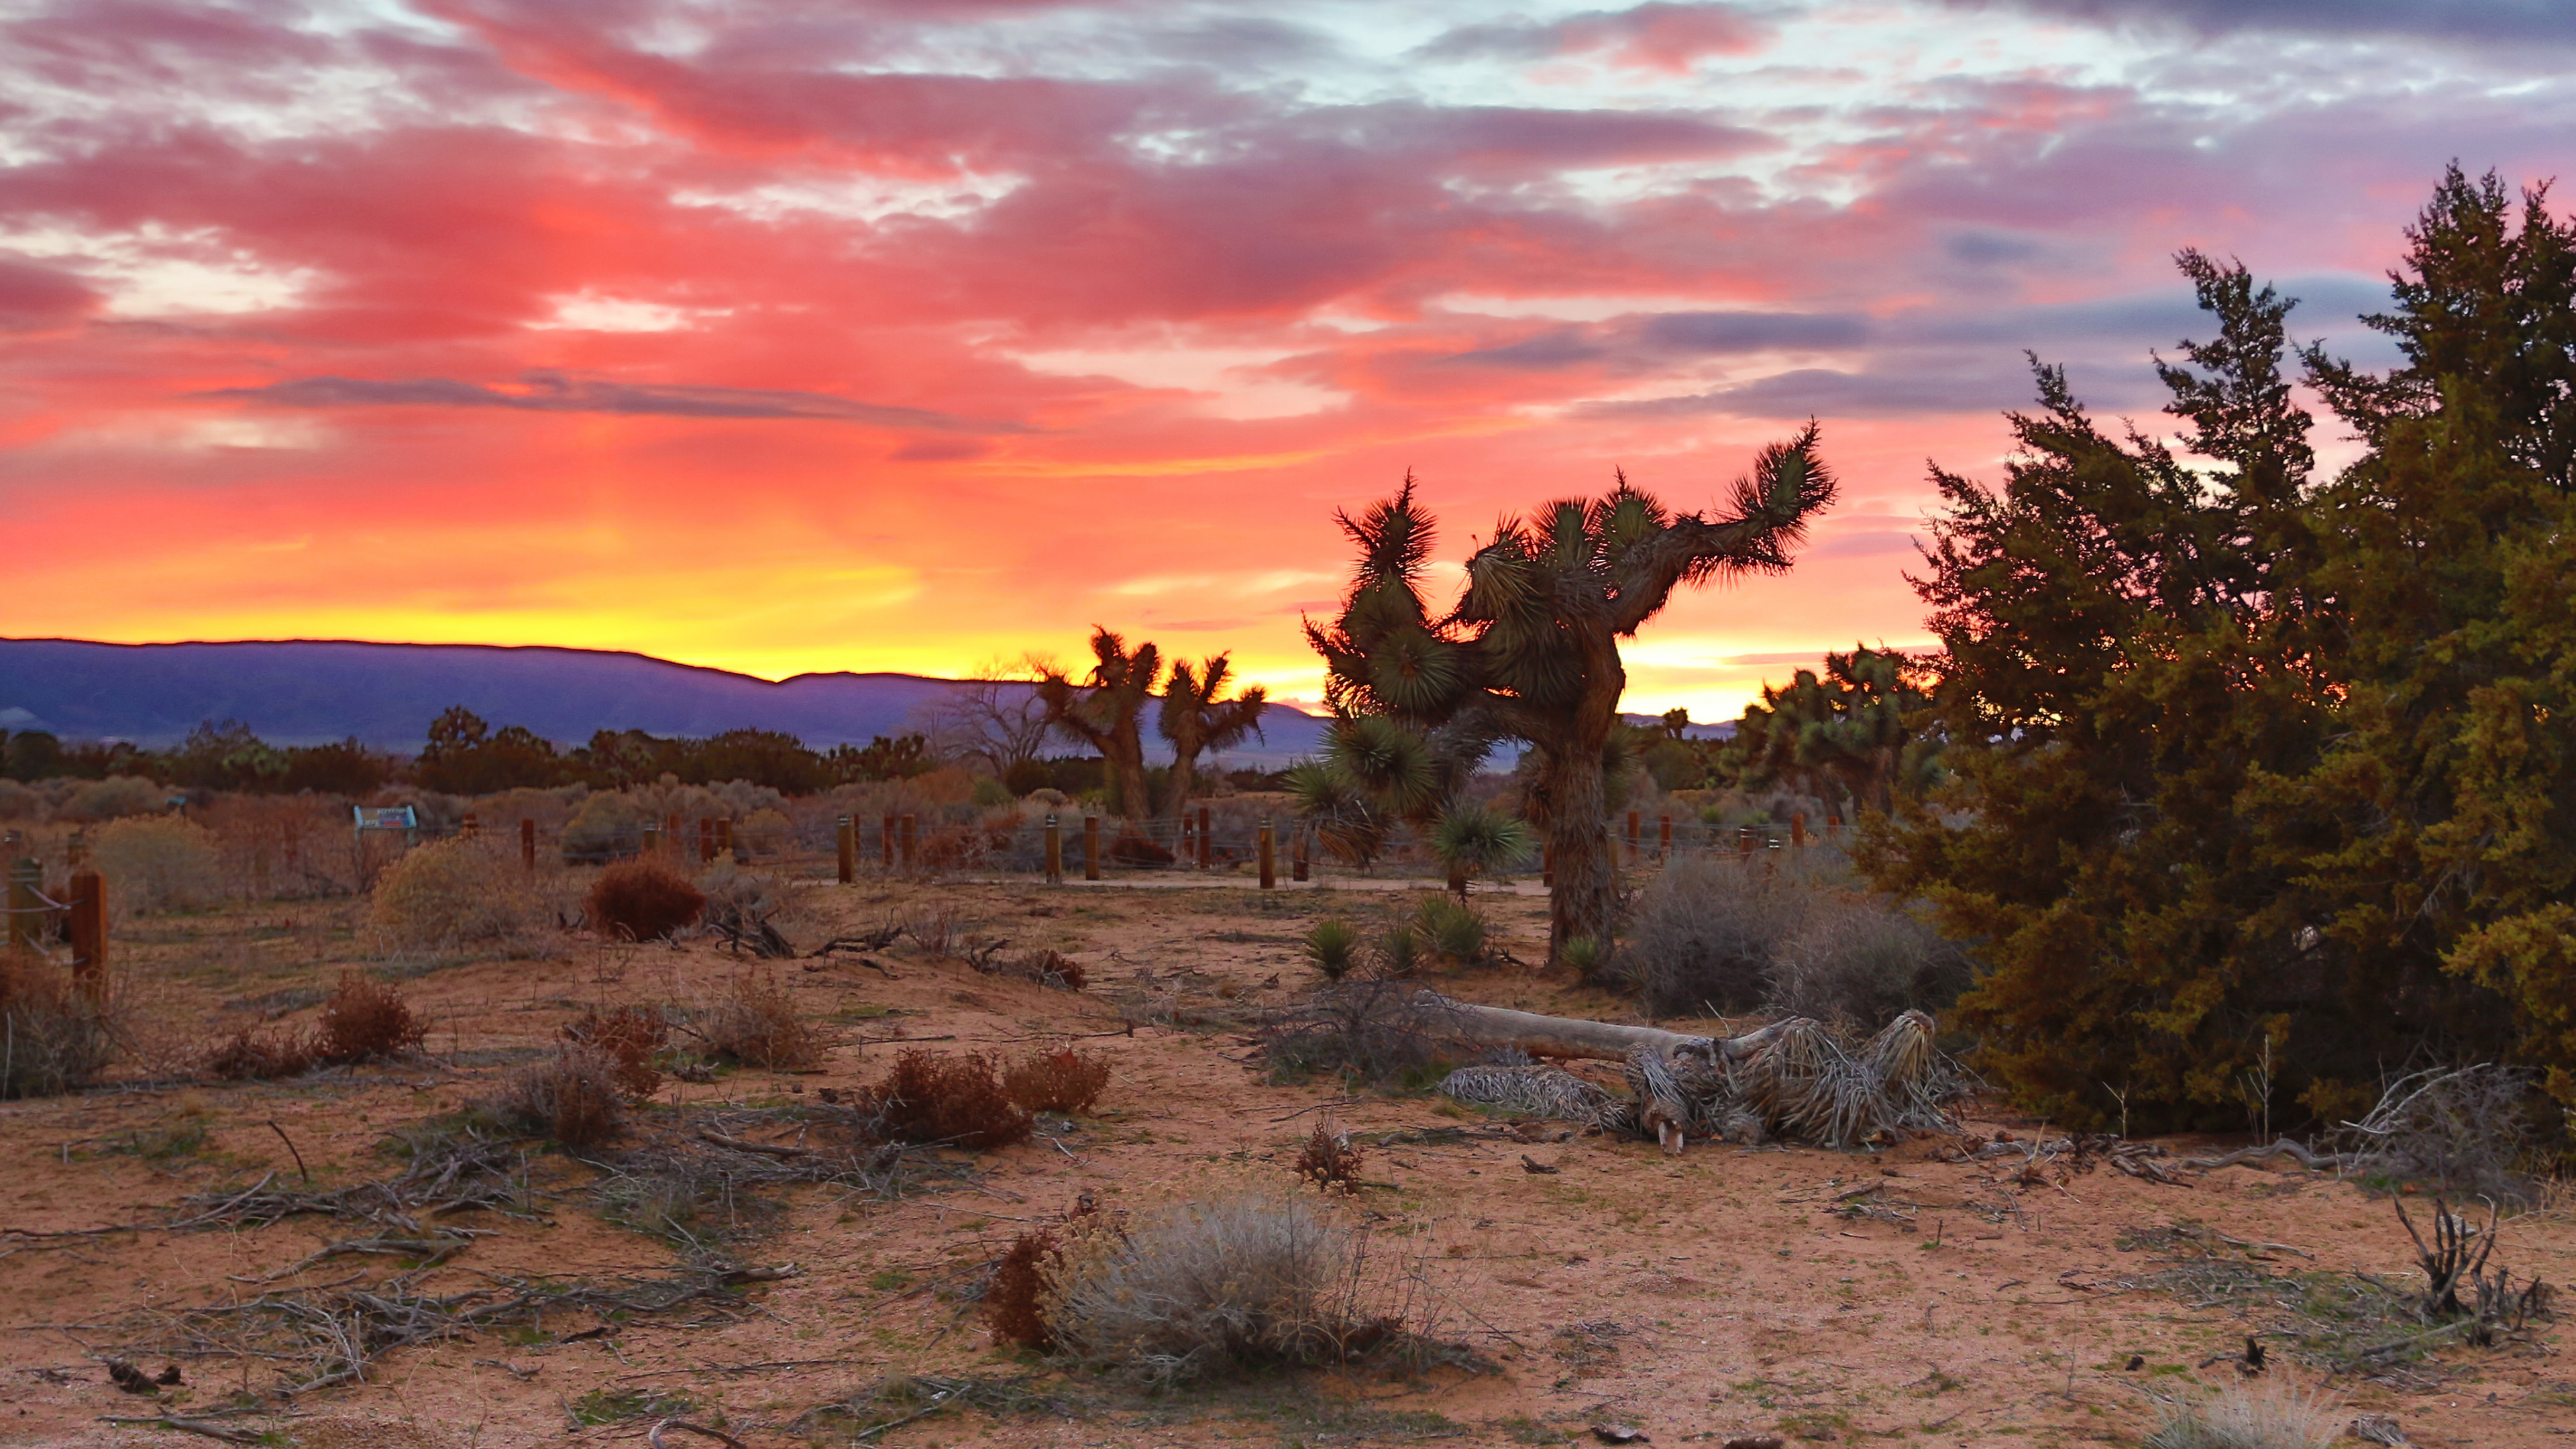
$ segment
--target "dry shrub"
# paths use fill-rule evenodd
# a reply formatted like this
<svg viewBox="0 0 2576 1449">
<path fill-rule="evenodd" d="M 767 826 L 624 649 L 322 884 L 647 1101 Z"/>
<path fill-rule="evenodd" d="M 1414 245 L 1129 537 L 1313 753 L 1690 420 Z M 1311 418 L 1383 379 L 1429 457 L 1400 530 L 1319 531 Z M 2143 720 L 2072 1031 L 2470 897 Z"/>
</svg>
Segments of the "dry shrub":
<svg viewBox="0 0 2576 1449">
<path fill-rule="evenodd" d="M 568 1043 L 589 1047 L 605 1055 L 612 1064 L 612 1077 L 619 1091 L 629 1100 L 640 1101 L 651 1097 L 661 1084 L 663 1074 L 654 1064 L 655 1053 L 667 1043 L 669 1027 L 659 1011 L 628 1005 L 605 1011 L 590 1009 L 564 1027 L 561 1034 Z"/>
<path fill-rule="evenodd" d="M 1427 1085 L 1453 1066 L 1450 1022 L 1442 1008 L 1417 1003 L 1415 985 L 1385 978 L 1335 983 L 1271 1014 L 1260 1027 L 1262 1050 L 1274 1073 L 1285 1079 L 1322 1071 L 1372 1082 L 1414 1078 Z"/>
<path fill-rule="evenodd" d="M 92 864 L 110 881 L 110 908 L 120 914 L 141 914 L 197 908 L 212 903 L 220 893 L 220 858 L 214 836 L 191 821 L 169 816 L 140 816 L 111 820 L 88 835 Z"/>
<path fill-rule="evenodd" d="M 1918 916 L 1875 899 L 1837 896 L 1815 899 L 1802 926 L 1778 949 L 1767 1010 L 1779 1015 L 1803 1015 L 1873 1031 L 1907 1010 L 1946 1008 L 1971 982 L 1970 958 Z"/>
<path fill-rule="evenodd" d="M 1134 867 L 1168 866 L 1175 863 L 1176 857 L 1172 850 L 1145 836 L 1131 831 L 1122 830 L 1106 851 L 1109 862 L 1115 865 Z"/>
<path fill-rule="evenodd" d="M 611 939 L 641 941 L 666 938 L 697 919 L 706 902 L 706 896 L 684 876 L 660 859 L 644 858 L 613 863 L 604 869 L 585 897 L 586 918 L 594 930 Z"/>
<path fill-rule="evenodd" d="M 170 792 L 146 777 L 114 775 L 80 784 L 54 810 L 56 820 L 78 823 L 157 813 L 166 807 Z"/>
<path fill-rule="evenodd" d="M 2529 1069 L 2482 1063 L 2420 1070 L 2390 1080 L 2373 1109 L 2359 1121 L 2342 1123 L 2338 1136 L 2346 1150 L 2368 1157 L 2377 1172 L 2428 1181 L 2444 1192 L 2485 1196 L 2508 1202 L 2528 1201 L 2535 1187 L 2523 1160 L 2529 1146 L 2539 1074 Z"/>
<path fill-rule="evenodd" d="M 234 892 L 249 900 L 286 899 L 345 893 L 354 889 L 349 848 L 349 816 L 345 809 L 309 796 L 230 796 L 213 801 L 200 815 L 220 845 Z"/>
<path fill-rule="evenodd" d="M 2341 1403 L 2321 1390 L 2306 1390 L 2282 1378 L 2257 1382 L 2220 1385 L 2157 1401 L 2159 1425 L 2144 1442 L 2146 1449 L 2329 1449 L 2342 1436 Z"/>
<path fill-rule="evenodd" d="M 1042 1227 L 1019 1234 L 997 1265 L 982 1299 L 983 1312 L 997 1342 L 1045 1352 L 1056 1346 L 1042 1308 L 1046 1265 L 1061 1251 L 1061 1240 L 1053 1230 Z"/>
<path fill-rule="evenodd" d="M 1054 950 L 1039 950 L 1008 961 L 999 961 L 977 967 L 985 973 L 1029 981 L 1055 989 L 1080 992 L 1087 984 L 1087 973 L 1080 963 Z"/>
<path fill-rule="evenodd" d="M 1111 1066 L 1107 1059 L 1066 1048 L 1052 1052 L 1036 1054 L 1007 1070 L 1001 1082 L 1011 1102 L 1030 1112 L 1080 1113 L 1090 1110 L 1110 1080 Z"/>
<path fill-rule="evenodd" d="M 754 1066 L 775 1070 L 808 1070 L 821 1064 L 828 1042 L 819 1028 L 799 1017 L 790 993 L 772 977 L 746 975 L 733 979 L 724 995 L 696 1013 L 689 1028 L 714 1052 Z"/>
<path fill-rule="evenodd" d="M 868 1103 L 881 1113 L 888 1140 L 925 1144 L 948 1144 L 983 1151 L 1025 1140 L 1030 1135 L 1034 1120 L 1017 1105 L 996 1074 L 991 1059 L 980 1053 L 951 1057 L 914 1047 L 900 1053 L 887 1079 L 868 1093 Z"/>
<path fill-rule="evenodd" d="M 387 956 L 430 954 L 508 941 L 535 924 L 537 906 L 519 863 L 490 839 L 460 838 L 426 844 L 395 859 L 378 878 L 369 901 L 368 930 L 374 949 Z"/>
<path fill-rule="evenodd" d="M 264 1029 L 241 1028 L 209 1050 L 204 1061 L 205 1070 L 219 1079 L 228 1081 L 269 1080 L 299 1075 L 317 1065 L 320 1059 L 317 1044 L 309 1032 L 290 1026 Z"/>
<path fill-rule="evenodd" d="M 341 1064 L 398 1057 L 418 1050 L 426 1040 L 426 1024 L 413 1013 L 403 995 L 391 985 L 354 971 L 344 971 L 336 988 L 322 1006 L 315 1033 L 315 1050 L 322 1060 Z"/>
<path fill-rule="evenodd" d="M 1302 1148 L 1295 1164 L 1296 1175 L 1325 1188 L 1347 1188 L 1356 1183 L 1363 1154 L 1351 1144 L 1347 1132 L 1335 1132 L 1328 1121 L 1317 1125 Z"/>
<path fill-rule="evenodd" d="M 113 1059 L 116 1028 L 114 1005 L 85 996 L 63 972 L 7 955 L 0 955 L 0 1098 L 10 1099 L 61 1094 L 94 1083 Z"/>
<path fill-rule="evenodd" d="M 1225 1369 L 1306 1366 L 1343 1358 L 1363 1335 L 1383 1336 L 1389 1324 L 1358 1320 L 1352 1311 L 1357 1261 L 1353 1232 L 1328 1204 L 1311 1192 L 1261 1184 L 1203 1200 L 1173 1202 L 1140 1214 L 1123 1229 L 1099 1213 L 1076 1221 L 1063 1248 L 1042 1265 L 1047 1287 L 1040 1304 L 1055 1343 L 1080 1358 L 1134 1375 L 1157 1387 L 1167 1387 Z"/>
<path fill-rule="evenodd" d="M 1727 1014 L 1752 1010 L 1772 992 L 1774 963 L 1781 949 L 1807 921 L 1814 889 L 1799 870 L 1774 868 L 1771 863 L 1687 858 L 1675 860 L 1642 891 L 1627 929 L 1619 966 L 1642 995 L 1648 1011 L 1658 1015 Z"/>
<path fill-rule="evenodd" d="M 494 1107 L 504 1119 L 525 1130 L 544 1133 L 566 1148 L 580 1149 L 596 1146 L 615 1136 L 625 1124 L 625 1102 L 618 1079 L 618 1062 L 606 1052 L 582 1043 L 564 1043 L 550 1056 L 518 1068 L 506 1081 Z"/>
</svg>

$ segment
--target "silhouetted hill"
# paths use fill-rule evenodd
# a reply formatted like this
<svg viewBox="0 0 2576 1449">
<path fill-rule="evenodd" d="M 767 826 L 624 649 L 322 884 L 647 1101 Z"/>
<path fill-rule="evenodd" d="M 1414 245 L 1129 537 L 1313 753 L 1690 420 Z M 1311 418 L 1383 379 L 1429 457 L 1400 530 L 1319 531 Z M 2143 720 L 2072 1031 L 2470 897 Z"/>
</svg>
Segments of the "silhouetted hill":
<svg viewBox="0 0 2576 1449">
<path fill-rule="evenodd" d="M 205 642 L 129 645 L 50 639 L 0 639 L 0 728 L 47 728 L 68 740 L 122 738 L 154 749 L 176 743 L 200 721 L 240 719 L 273 744 L 314 744 L 355 736 L 374 748 L 417 750 L 433 717 L 459 703 L 498 726 L 517 723 L 564 745 L 583 743 L 596 729 L 641 729 L 659 735 L 704 736 L 742 727 L 784 731 L 819 749 L 903 732 L 917 707 L 936 699 L 953 681 L 899 673 L 812 673 L 777 682 L 630 653 L 562 648 L 309 641 Z M 1224 756 L 1235 763 L 1273 763 L 1314 752 L 1323 721 L 1276 705 L 1264 720 L 1268 740 Z"/>
</svg>

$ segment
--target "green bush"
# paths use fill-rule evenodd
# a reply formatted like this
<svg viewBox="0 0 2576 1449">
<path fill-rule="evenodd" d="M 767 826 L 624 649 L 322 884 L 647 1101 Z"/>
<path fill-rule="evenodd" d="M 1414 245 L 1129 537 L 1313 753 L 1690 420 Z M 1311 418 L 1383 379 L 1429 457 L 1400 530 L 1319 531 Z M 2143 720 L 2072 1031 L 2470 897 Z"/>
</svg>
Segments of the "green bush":
<svg viewBox="0 0 2576 1449">
<path fill-rule="evenodd" d="M 1328 918 L 1317 923 L 1306 935 L 1304 949 L 1309 959 L 1328 980 L 1338 981 L 1344 978 L 1356 962 L 1360 941 L 1359 932 L 1345 920 Z"/>
</svg>

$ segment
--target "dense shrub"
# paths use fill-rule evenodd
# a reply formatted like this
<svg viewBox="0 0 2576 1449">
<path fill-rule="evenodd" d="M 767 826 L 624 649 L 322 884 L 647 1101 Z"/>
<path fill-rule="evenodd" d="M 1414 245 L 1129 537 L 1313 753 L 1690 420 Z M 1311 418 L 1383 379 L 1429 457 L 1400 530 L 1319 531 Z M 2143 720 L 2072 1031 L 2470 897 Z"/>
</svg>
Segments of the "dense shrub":
<svg viewBox="0 0 2576 1449">
<path fill-rule="evenodd" d="M 581 1149 L 599 1145 L 616 1135 L 625 1124 L 625 1100 L 619 1087 L 617 1062 L 609 1054 L 585 1044 L 565 1043 L 549 1056 L 518 1068 L 505 1082 L 495 1106 L 502 1117 L 524 1130 L 543 1133 L 567 1148 Z"/>
<path fill-rule="evenodd" d="M 94 1082 L 113 1059 L 116 1031 L 112 1006 L 87 996 L 61 971 L 0 951 L 0 1039 L 6 1042 L 0 1054 L 0 1099 L 56 1095 Z"/>
<path fill-rule="evenodd" d="M 2146 1449 L 2328 1449 L 2343 1437 L 2342 1402 L 2319 1390 L 2305 1389 L 2284 1379 L 2272 1378 L 2256 1383 L 2215 1385 L 2157 1399 L 2158 1426 L 2144 1442 Z"/>
<path fill-rule="evenodd" d="M 585 797 L 562 828 L 560 851 L 565 864 L 599 864 L 634 854 L 640 847 L 645 818 L 637 802 L 623 791 L 602 791 Z"/>
<path fill-rule="evenodd" d="M 564 1027 L 561 1033 L 565 1041 L 598 1051 L 610 1061 L 613 1083 L 626 1098 L 639 1101 L 648 1098 L 659 1088 L 663 1074 L 654 1063 L 655 1054 L 668 1042 L 669 1026 L 661 1012 L 627 1005 L 608 1010 L 590 1009 Z"/>
<path fill-rule="evenodd" d="M 1260 1186 L 1204 1200 L 1178 1202 L 1145 1212 L 1123 1229 L 1096 1215 L 1075 1222 L 1064 1248 L 1042 1265 L 1048 1284 L 1042 1302 L 1047 1328 L 1063 1350 L 1164 1388 L 1226 1369 L 1305 1366 L 1338 1359 L 1365 1325 L 1353 1321 L 1348 1300 L 1353 1234 L 1324 1203 L 1306 1191 Z"/>
<path fill-rule="evenodd" d="M 112 820 L 90 833 L 88 840 L 93 865 L 111 882 L 109 904 L 115 912 L 143 914 L 200 907 L 214 902 L 220 891 L 220 861 L 214 836 L 194 823 L 177 817 L 144 816 Z"/>
<path fill-rule="evenodd" d="M 1635 906 L 1620 954 L 1621 973 L 1642 995 L 1648 1011 L 1660 1015 L 1730 1014 L 1752 1010 L 1770 994 L 1772 968 L 1779 951 L 1806 922 L 1813 896 L 1806 880 L 1793 868 L 1686 857 L 1673 862 L 1645 888 Z"/>
<path fill-rule="evenodd" d="M 982 1150 L 1026 1140 L 1032 1130 L 1033 1120 L 1013 1100 L 997 1076 L 990 1058 L 978 1053 L 947 1057 L 919 1047 L 902 1051 L 887 1079 L 869 1092 L 869 1102 L 883 1114 L 884 1130 L 891 1140 L 926 1144 L 937 1143 Z"/>
<path fill-rule="evenodd" d="M 1424 898 L 1410 921 L 1415 934 L 1428 953 L 1456 965 L 1473 965 L 1486 959 L 1488 927 L 1484 918 L 1465 902 L 1449 895 L 1435 895 Z"/>
<path fill-rule="evenodd" d="M 1802 926 L 1779 948 L 1768 1007 L 1777 1012 L 1846 1023 L 1872 1032 L 1905 1010 L 1946 1008 L 1969 985 L 1970 958 L 1917 915 L 1868 897 L 1848 896 L 1815 900 Z"/>
<path fill-rule="evenodd" d="M 426 1040 L 426 1025 L 413 1013 L 403 995 L 391 985 L 357 972 L 343 971 L 339 983 L 323 1005 L 315 1030 L 314 1045 L 320 1059 L 343 1064 L 396 1057 L 418 1050 Z"/>
<path fill-rule="evenodd" d="M 1261 1025 L 1261 1049 L 1273 1072 L 1284 1079 L 1315 1073 L 1332 1073 L 1370 1082 L 1410 1079 L 1426 1083 L 1447 1069 L 1451 1030 L 1439 1007 L 1420 1004 L 1414 984 L 1383 978 L 1350 980 L 1327 987 L 1273 1014 Z"/>
<path fill-rule="evenodd" d="M 642 941 L 666 938 L 699 918 L 707 897 L 683 875 L 659 859 L 636 859 L 608 865 L 589 889 L 585 899 L 586 917 L 593 930 L 612 939 Z"/>
<path fill-rule="evenodd" d="M 1080 1113 L 1091 1109 L 1110 1080 L 1111 1066 L 1106 1059 L 1069 1048 L 1037 1054 L 1008 1069 L 1002 1078 L 1004 1090 L 1013 1103 L 1030 1112 Z"/>
<path fill-rule="evenodd" d="M 371 893 L 367 924 L 372 946 L 383 955 L 401 956 L 452 951 L 504 942 L 529 929 L 536 921 L 536 905 L 519 864 L 496 841 L 461 838 L 430 843 L 401 855 L 386 868 Z"/>
<path fill-rule="evenodd" d="M 119 775 L 81 783 L 53 810 L 56 819 L 69 822 L 103 821 L 123 817 L 153 814 L 164 809 L 171 792 L 148 778 Z"/>
<path fill-rule="evenodd" d="M 747 975 L 735 978 L 719 998 L 695 1012 L 689 1028 L 715 1053 L 751 1065 L 774 1070 L 805 1070 L 819 1065 L 829 1044 L 820 1029 L 798 1016 L 790 993 L 771 977 Z"/>
</svg>

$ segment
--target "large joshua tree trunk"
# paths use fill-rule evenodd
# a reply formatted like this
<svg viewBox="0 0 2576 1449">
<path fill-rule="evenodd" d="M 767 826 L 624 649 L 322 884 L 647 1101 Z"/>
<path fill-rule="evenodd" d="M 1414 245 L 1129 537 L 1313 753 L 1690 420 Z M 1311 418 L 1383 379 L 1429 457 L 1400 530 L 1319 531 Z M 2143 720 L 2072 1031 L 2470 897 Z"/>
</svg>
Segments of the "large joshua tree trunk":
<svg viewBox="0 0 2576 1449">
<path fill-rule="evenodd" d="M 1626 678 L 1615 648 L 1606 637 L 1584 641 L 1589 669 L 1582 697 L 1564 728 L 1541 746 L 1547 804 L 1547 831 L 1552 860 L 1549 963 L 1561 963 L 1568 941 L 1587 936 L 1606 952 L 1616 927 L 1619 900 L 1616 857 L 1608 826 L 1608 787 L 1605 760 Z"/>
</svg>

